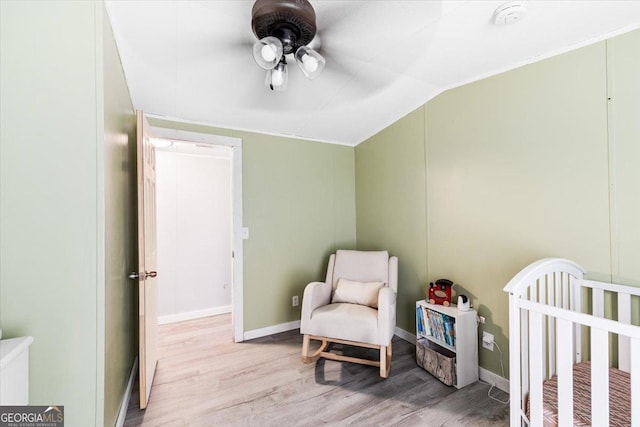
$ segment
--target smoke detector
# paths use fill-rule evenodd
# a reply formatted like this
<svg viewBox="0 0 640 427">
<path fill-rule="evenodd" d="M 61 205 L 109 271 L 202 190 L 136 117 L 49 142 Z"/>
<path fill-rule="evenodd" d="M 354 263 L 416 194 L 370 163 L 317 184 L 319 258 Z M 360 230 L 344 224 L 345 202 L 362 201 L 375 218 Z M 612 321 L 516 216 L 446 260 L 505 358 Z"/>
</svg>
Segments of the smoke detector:
<svg viewBox="0 0 640 427">
<path fill-rule="evenodd" d="M 522 0 L 515 0 L 503 4 L 496 9 L 494 13 L 494 23 L 497 25 L 509 25 L 517 22 L 523 19 L 526 14 L 527 8 L 527 2 Z"/>
</svg>

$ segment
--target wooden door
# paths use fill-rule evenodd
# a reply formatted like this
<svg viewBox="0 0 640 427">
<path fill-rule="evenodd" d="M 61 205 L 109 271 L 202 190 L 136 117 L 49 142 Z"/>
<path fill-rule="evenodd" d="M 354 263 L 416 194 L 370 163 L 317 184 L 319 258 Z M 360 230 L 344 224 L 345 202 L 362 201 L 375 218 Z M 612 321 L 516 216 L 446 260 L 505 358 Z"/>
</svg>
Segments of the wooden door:
<svg viewBox="0 0 640 427">
<path fill-rule="evenodd" d="M 138 256 L 139 266 L 137 275 L 139 286 L 139 366 L 140 408 L 145 409 L 148 403 L 157 363 L 157 303 L 158 299 L 157 288 L 157 271 L 156 186 L 155 151 L 150 139 L 148 123 L 144 117 L 142 111 L 137 111 L 137 178 L 138 210 Z"/>
</svg>

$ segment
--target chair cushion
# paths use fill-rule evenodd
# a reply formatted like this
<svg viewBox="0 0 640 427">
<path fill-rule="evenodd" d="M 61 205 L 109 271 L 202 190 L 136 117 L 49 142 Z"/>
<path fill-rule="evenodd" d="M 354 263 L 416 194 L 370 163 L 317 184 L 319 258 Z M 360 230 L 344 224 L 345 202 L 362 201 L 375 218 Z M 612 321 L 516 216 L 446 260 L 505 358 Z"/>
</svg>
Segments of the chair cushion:
<svg viewBox="0 0 640 427">
<path fill-rule="evenodd" d="M 318 308 L 313 311 L 308 326 L 303 333 L 308 334 L 366 343 L 387 345 L 387 343 L 381 343 L 378 327 L 378 310 L 367 306 L 347 303 L 332 303 Z"/>
<path fill-rule="evenodd" d="M 335 289 L 331 302 L 334 303 L 349 303 L 362 305 L 377 308 L 378 306 L 378 295 L 380 290 L 385 284 L 381 282 L 361 282 L 340 278 Z"/>
<path fill-rule="evenodd" d="M 336 250 L 335 263 L 332 276 L 332 285 L 334 289 L 337 285 L 338 279 L 342 278 L 356 281 L 367 282 L 381 282 L 386 284 L 389 279 L 389 255 L 387 251 L 366 251 L 344 250 Z"/>
</svg>

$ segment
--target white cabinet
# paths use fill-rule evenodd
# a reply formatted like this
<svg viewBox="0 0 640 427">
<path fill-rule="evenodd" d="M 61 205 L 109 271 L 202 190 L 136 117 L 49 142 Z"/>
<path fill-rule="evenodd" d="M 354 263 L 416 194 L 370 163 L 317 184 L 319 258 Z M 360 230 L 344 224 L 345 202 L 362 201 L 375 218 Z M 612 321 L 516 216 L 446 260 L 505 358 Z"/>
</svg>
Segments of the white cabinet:
<svg viewBox="0 0 640 427">
<path fill-rule="evenodd" d="M 476 310 L 464 311 L 459 311 L 456 307 L 431 304 L 421 300 L 416 302 L 416 352 L 418 364 L 446 384 L 454 386 L 459 389 L 478 380 L 478 355 L 477 314 Z"/>
<path fill-rule="evenodd" d="M 31 336 L 0 340 L 0 405 L 29 405 L 29 347 L 34 340 Z"/>
</svg>

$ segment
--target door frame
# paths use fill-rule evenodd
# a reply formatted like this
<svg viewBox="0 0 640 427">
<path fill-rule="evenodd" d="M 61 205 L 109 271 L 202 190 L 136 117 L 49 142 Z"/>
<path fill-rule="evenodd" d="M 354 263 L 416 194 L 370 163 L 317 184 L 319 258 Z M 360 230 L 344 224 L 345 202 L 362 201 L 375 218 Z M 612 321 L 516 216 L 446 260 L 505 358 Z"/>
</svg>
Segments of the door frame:
<svg viewBox="0 0 640 427">
<path fill-rule="evenodd" d="M 232 156 L 232 178 L 232 245 L 233 257 L 232 310 L 233 337 L 235 342 L 240 342 L 244 340 L 243 310 L 243 243 L 242 168 L 242 139 L 238 138 L 204 133 L 179 130 L 155 126 L 151 126 L 151 132 L 154 137 L 187 142 L 208 144 L 231 147 Z M 147 114 L 148 117 L 166 121 L 165 117 Z M 170 120 L 179 123 L 188 123 L 183 121 Z"/>
</svg>

